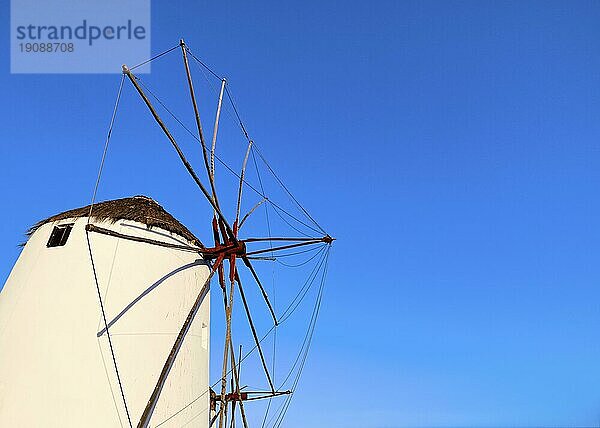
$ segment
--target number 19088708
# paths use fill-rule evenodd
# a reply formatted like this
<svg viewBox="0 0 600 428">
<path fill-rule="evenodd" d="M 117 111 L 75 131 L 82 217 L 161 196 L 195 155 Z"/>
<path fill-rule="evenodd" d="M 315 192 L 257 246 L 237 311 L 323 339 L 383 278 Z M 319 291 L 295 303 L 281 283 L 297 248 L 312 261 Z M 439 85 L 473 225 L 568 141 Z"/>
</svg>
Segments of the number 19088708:
<svg viewBox="0 0 600 428">
<path fill-rule="evenodd" d="M 74 43 L 36 43 L 19 43 L 20 52 L 32 53 L 67 53 L 74 52 L 75 48 Z"/>
</svg>

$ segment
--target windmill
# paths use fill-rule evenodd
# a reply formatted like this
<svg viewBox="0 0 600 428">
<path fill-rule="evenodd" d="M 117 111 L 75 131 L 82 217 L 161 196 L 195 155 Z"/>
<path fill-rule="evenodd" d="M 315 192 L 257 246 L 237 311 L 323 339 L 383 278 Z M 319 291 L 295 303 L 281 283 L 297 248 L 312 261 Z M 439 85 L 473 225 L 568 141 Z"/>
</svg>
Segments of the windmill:
<svg viewBox="0 0 600 428">
<path fill-rule="evenodd" d="M 274 381 L 262 345 L 264 338 L 256 327 L 245 289 L 250 286 L 258 290 L 272 323 L 271 331 L 284 321 L 290 312 L 277 314 L 255 265 L 258 260 L 276 260 L 279 255 L 293 255 L 292 251 L 316 248 L 322 256 L 319 267 L 324 280 L 329 249 L 333 240 L 298 202 L 266 162 L 268 169 L 318 234 L 298 236 L 244 236 L 243 225 L 260 207 L 267 204 L 286 212 L 246 180 L 247 163 L 257 150 L 239 116 L 225 79 L 221 78 L 196 57 L 182 39 L 179 44 L 149 60 L 153 60 L 180 49 L 196 126 L 195 140 L 199 140 L 206 178 L 201 179 L 185 155 L 151 98 L 157 99 L 134 72 L 142 64 L 129 68 L 125 64 L 98 176 L 90 205 L 53 216 L 40 222 L 30 230 L 30 237 L 0 297 L 0 330 L 0 345 L 15 343 L 17 333 L 6 333 L 17 324 L 27 325 L 31 334 L 39 334 L 40 323 L 32 323 L 25 313 L 15 316 L 11 313 L 23 309 L 20 300 L 36 300 L 36 283 L 50 281 L 50 293 L 62 293 L 61 281 L 81 294 L 78 284 L 91 281 L 95 286 L 96 306 L 100 308 L 101 320 L 94 338 L 101 351 L 103 368 L 109 383 L 112 399 L 121 427 L 179 426 L 180 404 L 201 390 L 198 398 L 191 402 L 207 417 L 198 419 L 197 426 L 234 427 L 237 419 L 248 428 L 245 402 L 291 395 L 294 389 L 280 389 Z M 153 200 L 142 196 L 102 202 L 95 202 L 122 90 L 126 80 L 130 83 L 170 144 L 212 211 L 212 245 L 203 244 L 184 226 Z M 230 101 L 247 144 L 240 172 L 234 174 L 238 180 L 234 216 L 230 220 L 224 215 L 215 177 L 216 149 L 222 107 L 225 100 Z M 220 378 L 212 386 L 208 380 L 208 338 L 210 286 L 215 281 L 221 290 L 225 320 L 225 334 Z M 190 67 L 190 57 L 219 79 L 220 86 L 211 143 L 205 137 Z M 171 342 L 144 346 L 114 338 L 120 324 L 146 322 L 143 315 L 153 318 L 149 310 L 170 318 L 171 331 L 177 326 L 177 334 L 170 334 Z M 15 373 L 10 376 L 9 363 L 0 359 L 0 371 L 5 368 L 6 377 L 0 376 L 0 421 L 17 421 L 32 402 L 19 402 L 3 390 L 27 378 Z M 241 362 L 255 350 L 269 389 L 257 391 L 245 389 L 240 380 Z M 251 350 L 245 355 L 234 345 L 232 319 L 235 299 L 239 299 L 253 340 Z M 94 343 L 88 336 L 94 316 L 87 321 L 71 327 L 86 341 L 92 365 L 83 364 L 74 372 L 83 375 L 89 370 L 100 372 L 99 360 L 90 356 Z M 69 297 L 67 315 L 81 317 L 92 313 L 88 287 L 86 296 L 78 296 L 87 303 L 79 306 L 76 298 Z M 91 417 L 85 426 L 106 426 L 117 422 L 98 422 L 96 412 L 105 412 L 108 401 L 104 384 L 104 403 L 81 412 Z M 248 186 L 262 197 L 249 211 L 242 216 L 242 194 Z M 100 269 L 99 265 L 109 265 L 118 245 L 128 268 L 109 272 Z M 64 395 L 70 390 L 87 391 L 75 377 L 57 388 Z M 156 291 L 157 276 L 178 284 L 159 295 Z M 64 327 L 69 321 L 62 320 L 45 328 L 63 328 L 62 335 L 53 351 L 65 346 Z M 106 301 L 111 275 L 120 275 L 116 295 L 111 284 L 110 305 Z M 40 304 L 38 315 L 51 317 L 52 304 Z M 288 308 L 294 309 L 308 290 L 304 285 Z M 71 421 L 65 411 L 62 426 L 80 426 L 81 420 Z M 58 264 L 55 253 L 43 252 L 55 248 L 64 250 Z M 313 311 L 309 331 L 312 338 L 316 317 Z M 189 376 L 188 367 L 203 367 L 198 373 Z M 242 269 L 251 280 L 251 284 L 242 283 Z M 200 345 L 190 345 L 192 336 L 200 337 Z M 95 377 L 92 392 L 103 388 Z M 308 349 L 304 340 L 301 355 L 305 360 Z M 61 382 L 58 378 L 45 376 L 46 381 Z M 320 306 L 322 284 L 315 307 Z M 153 362 L 136 367 L 140 360 Z M 187 385 L 185 392 L 173 385 Z M 35 394 L 35 400 L 43 400 L 43 394 Z M 20 392 L 27 398 L 27 388 Z M 274 425 L 282 422 L 278 415 Z"/>
</svg>

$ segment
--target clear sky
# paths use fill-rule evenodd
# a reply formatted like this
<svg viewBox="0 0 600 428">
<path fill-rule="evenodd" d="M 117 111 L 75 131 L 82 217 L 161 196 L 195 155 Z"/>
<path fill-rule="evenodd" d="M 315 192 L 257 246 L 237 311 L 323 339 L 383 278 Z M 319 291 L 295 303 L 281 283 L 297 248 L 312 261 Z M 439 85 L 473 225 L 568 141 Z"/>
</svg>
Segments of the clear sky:
<svg viewBox="0 0 600 428">
<path fill-rule="evenodd" d="M 228 78 L 245 121 L 263 151 L 301 201 L 338 241 L 334 245 L 323 306 L 304 376 L 284 427 L 524 426 L 597 426 L 600 422 L 600 203 L 597 196 L 600 183 L 600 2 L 385 1 L 219 2 L 152 2 L 152 50 L 156 53 L 172 46 L 183 36 L 197 54 Z M 18 254 L 24 231 L 39 218 L 88 203 L 119 79 L 118 75 L 9 75 L 8 2 L 3 2 L 0 11 L 6 31 L 0 42 L 0 114 L 3 137 L 0 153 L 2 208 L 0 212 L 0 282 L 4 282 Z M 104 198 L 148 192 L 162 202 L 174 193 L 194 191 L 184 174 L 158 178 L 163 159 L 155 140 L 165 144 L 142 109 L 138 128 L 121 139 L 122 154 L 109 160 Z M 183 197 L 166 206 L 203 239 L 211 213 L 199 201 L 192 209 Z M 176 166 L 170 150 L 164 159 Z"/>
</svg>

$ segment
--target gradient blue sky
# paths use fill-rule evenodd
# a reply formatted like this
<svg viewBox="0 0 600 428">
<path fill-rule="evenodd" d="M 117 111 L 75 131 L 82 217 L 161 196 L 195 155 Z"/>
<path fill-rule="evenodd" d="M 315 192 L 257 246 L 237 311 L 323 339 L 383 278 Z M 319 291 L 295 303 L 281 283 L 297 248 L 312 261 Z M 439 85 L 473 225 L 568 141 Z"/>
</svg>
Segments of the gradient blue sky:
<svg viewBox="0 0 600 428">
<path fill-rule="evenodd" d="M 251 133 L 297 195 L 337 240 L 334 247 L 325 301 L 305 375 L 284 427 L 514 426 L 597 426 L 600 421 L 600 236 L 598 188 L 600 184 L 600 2 L 448 2 L 312 2 L 177 2 L 152 2 L 152 52 L 171 47 L 183 36 L 201 57 L 228 76 Z M 10 75 L 8 37 L 0 39 L 0 115 L 4 142 L 0 147 L 0 183 L 3 205 L 0 214 L 0 282 L 4 282 L 18 254 L 24 231 L 39 218 L 88 202 L 119 77 L 115 75 Z M 159 158 L 142 171 L 131 171 L 124 155 L 111 164 L 111 171 L 126 174 L 123 187 L 113 186 L 114 195 L 140 193 Z M 191 211 L 178 204 L 166 206 L 202 237 L 210 211 Z M 154 149 L 132 134 L 129 138 L 151 163 Z M 157 180 L 154 194 L 165 197 L 173 192 L 173 181 Z M 0 11 L 8 35 L 9 9 L 4 1 Z"/>
</svg>

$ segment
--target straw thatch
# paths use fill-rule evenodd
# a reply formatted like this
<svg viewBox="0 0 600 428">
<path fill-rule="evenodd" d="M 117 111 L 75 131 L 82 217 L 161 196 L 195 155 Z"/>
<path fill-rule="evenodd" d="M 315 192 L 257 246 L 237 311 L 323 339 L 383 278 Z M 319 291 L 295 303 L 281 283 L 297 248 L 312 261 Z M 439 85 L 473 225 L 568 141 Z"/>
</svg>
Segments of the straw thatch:
<svg viewBox="0 0 600 428">
<path fill-rule="evenodd" d="M 198 246 L 202 246 L 201 242 L 195 237 L 191 231 L 178 221 L 153 199 L 145 196 L 135 196 L 126 198 L 119 199 L 95 203 L 92 210 L 92 219 L 99 221 L 107 221 L 114 223 L 120 220 L 129 220 L 138 222 L 146 225 L 150 228 L 155 227 L 177 234 Z M 28 230 L 27 236 L 31 236 L 39 227 L 47 223 L 66 219 L 88 217 L 90 210 L 90 205 L 83 207 L 74 209 L 52 216 L 37 223 Z"/>
</svg>

